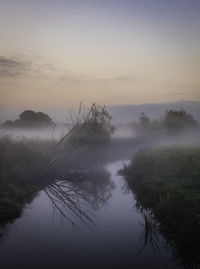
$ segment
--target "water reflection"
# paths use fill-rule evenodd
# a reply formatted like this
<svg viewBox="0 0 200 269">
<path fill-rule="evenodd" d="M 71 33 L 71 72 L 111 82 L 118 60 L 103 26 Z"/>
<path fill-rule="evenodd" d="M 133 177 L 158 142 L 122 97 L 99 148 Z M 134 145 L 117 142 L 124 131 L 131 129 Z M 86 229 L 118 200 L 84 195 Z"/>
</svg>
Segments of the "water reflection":
<svg viewBox="0 0 200 269">
<path fill-rule="evenodd" d="M 101 167 L 96 167 L 90 170 L 80 171 L 70 171 L 68 176 L 68 180 L 57 181 L 47 186 L 44 191 L 50 200 L 52 204 L 53 208 L 53 213 L 57 212 L 61 215 L 62 219 L 67 221 L 71 223 L 75 229 L 81 231 L 77 224 L 77 219 L 84 223 L 87 227 L 91 229 L 95 227 L 94 220 L 94 211 L 103 206 L 104 206 L 111 197 L 111 192 L 114 187 L 114 183 L 110 179 L 110 173 Z"/>
<path fill-rule="evenodd" d="M 183 201 L 174 197 L 166 203 L 157 200 L 156 206 L 152 206 L 151 198 L 147 204 L 148 198 L 140 195 L 137 196 L 137 191 L 133 186 L 126 181 L 127 185 L 126 186 L 133 194 L 136 199 L 136 203 L 135 206 L 137 211 L 142 215 L 144 220 L 142 238 L 143 243 L 139 252 L 142 253 L 146 247 L 149 247 L 155 251 L 171 250 L 172 252 L 173 261 L 182 268 L 195 269 L 200 268 L 200 237 L 199 208 L 190 207 L 186 207 Z"/>
<path fill-rule="evenodd" d="M 4 241 L 5 237 L 6 234 L 8 230 L 9 224 L 7 224 L 3 223 L 5 224 L 0 224 L 0 244 Z"/>
<path fill-rule="evenodd" d="M 110 177 L 110 173 L 103 167 L 99 166 L 100 167 L 94 167 L 90 169 L 85 170 L 73 171 L 71 170 L 66 176 L 66 180 L 58 180 L 50 183 L 44 187 L 42 191 L 45 193 L 49 200 L 52 205 L 52 217 L 54 218 L 56 214 L 60 215 L 62 221 L 66 221 L 70 223 L 75 230 L 81 231 L 80 226 L 83 224 L 90 229 L 94 229 L 96 227 L 94 222 L 95 218 L 95 211 L 104 206 L 105 206 L 112 195 L 111 193 L 115 186 L 113 182 Z M 0 222 L 0 245 L 3 241 L 12 225 L 12 223 L 16 220 L 14 218 L 6 220 Z M 26 199 L 27 205 L 31 203 L 36 196 L 37 200 L 37 192 L 33 196 L 32 192 Z M 17 217 L 20 218 L 21 214 Z"/>
<path fill-rule="evenodd" d="M 140 224 L 142 222 L 142 216 L 139 211 L 134 211 L 133 206 L 134 200 L 131 194 L 122 192 L 123 183 L 122 179 L 116 172 L 123 167 L 123 161 L 107 164 L 105 168 L 99 167 L 95 167 L 89 170 L 71 171 L 66 180 L 58 180 L 55 185 L 49 186 L 54 189 L 52 194 L 49 189 L 45 189 L 58 206 L 70 220 L 66 219 L 61 213 L 53 204 L 53 212 L 51 206 L 52 202 L 44 191 L 40 192 L 28 208 L 26 208 L 22 217 L 15 222 L 15 229 L 11 229 L 8 236 L 5 241 L 0 247 L 0 261 L 3 268 L 27 268 L 27 263 L 29 268 L 95 268 L 140 268 L 145 269 L 150 267 L 155 269 L 168 268 L 178 268 L 170 265 L 171 253 L 164 251 L 158 254 L 154 253 L 150 248 L 146 247 L 142 253 L 138 256 L 138 250 L 141 246 L 139 237 L 143 229 Z M 51 215 L 54 211 L 54 221 L 52 222 Z M 72 220 L 75 224 L 75 231 L 73 228 Z M 62 215 L 63 223 L 59 220 Z M 94 229 L 94 222 L 98 229 Z M 89 226 L 92 230 L 88 229 L 87 223 Z M 78 228 L 82 233 L 77 232 Z M 60 202 L 60 195 L 62 198 Z"/>
<path fill-rule="evenodd" d="M 163 238 L 161 238 L 158 232 L 158 224 L 155 220 L 151 212 L 146 212 L 142 210 L 140 212 L 144 219 L 144 226 L 143 224 L 144 229 L 143 231 L 142 238 L 143 244 L 139 251 L 139 253 L 143 253 L 142 252 L 146 246 L 150 246 L 154 251 L 163 249 L 163 242 L 164 244 Z"/>
</svg>

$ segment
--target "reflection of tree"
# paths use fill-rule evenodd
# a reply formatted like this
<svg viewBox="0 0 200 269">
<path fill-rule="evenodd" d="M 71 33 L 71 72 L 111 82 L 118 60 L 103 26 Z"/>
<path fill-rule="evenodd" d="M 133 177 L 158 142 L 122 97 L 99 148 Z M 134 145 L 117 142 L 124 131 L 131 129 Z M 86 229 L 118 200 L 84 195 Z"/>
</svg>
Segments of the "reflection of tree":
<svg viewBox="0 0 200 269">
<path fill-rule="evenodd" d="M 68 221 L 78 230 L 77 220 L 79 220 L 83 223 L 90 228 L 93 228 L 95 225 L 93 221 L 94 217 L 94 213 L 93 212 L 105 204 L 111 196 L 111 191 L 114 187 L 113 183 L 110 180 L 110 174 L 105 170 L 101 168 L 97 168 L 86 172 L 71 172 L 71 181 L 69 174 L 69 179 L 66 181 L 57 181 L 47 186 L 44 191 L 50 200 L 51 200 L 54 211 L 59 212 L 64 219 Z"/>
<path fill-rule="evenodd" d="M 150 246 L 154 250 L 161 250 L 164 246 L 164 248 L 172 250 L 173 258 L 174 261 L 177 262 L 184 268 L 198 269 L 200 265 L 200 236 L 198 216 L 195 216 L 199 210 L 191 210 L 191 208 L 184 207 L 184 205 L 180 203 L 182 201 L 174 200 L 167 204 L 166 205 L 161 203 L 157 202 L 158 210 L 152 207 L 147 207 L 147 203 L 144 204 L 142 199 L 140 200 L 141 197 L 136 194 L 135 190 L 131 189 L 134 193 L 137 200 L 136 206 L 137 210 L 141 213 L 144 219 L 144 231 L 142 235 L 143 239 L 143 245 L 140 250 L 141 253 L 146 246 Z M 162 236 L 164 238 L 161 240 Z"/>
<path fill-rule="evenodd" d="M 71 171 L 66 179 L 66 180 L 57 181 L 45 186 L 43 190 L 51 201 L 53 208 L 53 213 L 58 212 L 62 218 L 71 223 L 74 228 L 78 231 L 81 231 L 77 222 L 81 222 L 91 229 L 95 227 L 94 219 L 96 210 L 105 205 L 111 196 L 111 192 L 114 187 L 113 183 L 110 179 L 110 175 L 105 169 L 98 167 L 85 171 Z M 14 217 L 10 220 L 6 221 L 0 223 L 0 244 L 2 243 L 6 235 L 15 219 Z M 30 204 L 36 194 L 30 194 L 25 201 Z"/>
<path fill-rule="evenodd" d="M 0 246 L 3 243 L 7 235 L 7 234 L 12 226 L 16 218 L 12 218 L 12 219 L 5 221 L 7 220 L 2 221 L 1 219 L 0 223 Z"/>
<path fill-rule="evenodd" d="M 0 245 L 4 240 L 5 236 L 8 229 L 8 225 L 10 224 L 2 223 L 0 225 Z"/>
<path fill-rule="evenodd" d="M 173 259 L 177 262 L 184 268 L 198 269 L 200 264 L 199 255 L 199 232 L 197 231 L 197 227 L 194 226 L 194 231 L 192 231 L 189 222 L 193 222 L 190 218 L 188 223 L 182 223 L 183 227 L 185 225 L 184 231 L 177 231 L 176 235 L 173 232 L 173 228 L 176 224 L 175 220 L 172 221 L 166 224 L 164 220 L 159 219 L 158 222 L 157 216 L 152 214 L 153 213 L 148 211 L 144 212 L 142 209 L 142 214 L 144 218 L 144 231 L 143 235 L 144 243 L 140 251 L 141 253 L 146 246 L 150 246 L 154 250 L 160 250 L 162 246 L 168 249 L 169 247 L 172 249 Z M 161 242 L 161 236 L 163 236 L 165 240 Z M 185 214 L 185 212 L 182 213 Z"/>
<path fill-rule="evenodd" d="M 160 236 L 158 230 L 158 223 L 156 222 L 152 213 L 148 211 L 140 210 L 139 211 L 142 215 L 144 219 L 144 231 L 142 235 L 143 242 L 143 246 L 141 247 L 140 252 L 142 252 L 147 245 L 151 247 L 154 251 L 156 250 L 160 250 L 161 248 L 161 243 Z"/>
</svg>

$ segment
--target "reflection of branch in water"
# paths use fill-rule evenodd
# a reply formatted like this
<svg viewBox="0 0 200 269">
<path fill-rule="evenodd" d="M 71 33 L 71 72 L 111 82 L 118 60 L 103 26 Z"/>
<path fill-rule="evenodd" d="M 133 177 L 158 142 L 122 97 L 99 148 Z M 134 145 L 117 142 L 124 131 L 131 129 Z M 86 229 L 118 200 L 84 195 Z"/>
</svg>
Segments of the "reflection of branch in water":
<svg viewBox="0 0 200 269">
<path fill-rule="evenodd" d="M 94 225 L 92 219 L 92 213 L 87 210 L 86 203 L 90 204 L 87 198 L 79 192 L 72 188 L 66 185 L 60 185 L 60 182 L 53 184 L 49 186 L 44 190 L 47 195 L 51 201 L 55 211 L 56 209 L 61 215 L 61 216 L 72 224 L 75 229 L 79 230 L 74 220 L 73 221 L 74 217 L 79 219 L 91 229 Z"/>
<path fill-rule="evenodd" d="M 159 233 L 159 225 L 156 221 L 152 213 L 147 211 L 141 210 L 140 211 L 144 219 L 144 231 L 142 236 L 143 240 L 144 240 L 143 245 L 139 251 L 140 254 L 144 249 L 146 246 L 150 246 L 154 251 L 156 250 L 160 250 L 161 248 L 161 243 Z"/>
<path fill-rule="evenodd" d="M 161 244 L 162 246 L 164 245 L 164 241 L 161 242 L 160 232 L 160 228 L 159 224 L 156 220 L 152 211 L 144 208 L 138 200 L 136 200 L 136 204 L 134 206 L 138 212 L 142 215 L 144 220 L 144 224 L 141 225 L 145 227 L 141 236 L 143 241 L 143 245 L 142 246 L 139 250 L 139 255 L 148 245 L 153 251 L 160 250 L 161 250 Z M 124 193 L 128 193 L 131 189 L 128 184 L 129 183 L 125 181 L 123 188 Z M 134 191 L 132 191 L 133 193 L 134 195 Z"/>
<path fill-rule="evenodd" d="M 95 171 L 90 172 L 90 176 L 86 175 L 79 178 L 70 182 L 68 181 L 58 181 L 46 187 L 44 191 L 52 203 L 53 209 L 61 214 L 62 218 L 70 222 L 75 229 L 80 231 L 76 223 L 78 219 L 79 220 L 92 230 L 95 226 L 93 221 L 94 215 L 93 211 L 97 210 L 101 206 L 105 205 L 107 201 L 111 196 L 111 191 L 113 188 L 113 184 L 110 180 L 110 174 L 105 171 L 106 170 L 100 169 L 101 170 L 96 169 Z"/>
<path fill-rule="evenodd" d="M 4 240 L 5 236 L 8 230 L 9 222 L 8 224 L 4 223 L 5 224 L 0 224 L 0 245 Z"/>
</svg>

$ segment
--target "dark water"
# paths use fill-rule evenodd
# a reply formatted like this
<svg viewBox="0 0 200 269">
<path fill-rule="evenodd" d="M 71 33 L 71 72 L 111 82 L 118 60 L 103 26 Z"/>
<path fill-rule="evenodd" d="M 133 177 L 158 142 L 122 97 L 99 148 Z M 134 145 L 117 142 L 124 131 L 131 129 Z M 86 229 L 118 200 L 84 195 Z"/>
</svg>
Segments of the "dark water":
<svg viewBox="0 0 200 269">
<path fill-rule="evenodd" d="M 143 216 L 136 210 L 134 197 L 131 192 L 127 192 L 125 188 L 123 179 L 117 175 L 117 171 L 122 167 L 124 162 L 121 161 L 105 165 L 106 176 L 106 180 L 102 178 L 102 183 L 96 188 L 88 183 L 87 187 L 90 188 L 90 191 L 84 190 L 84 194 L 94 203 L 94 207 L 82 203 L 90 219 L 87 223 L 90 228 L 84 223 L 85 218 L 74 217 L 69 209 L 66 213 L 70 220 L 71 218 L 76 226 L 73 226 L 69 221 L 62 217 L 58 210 L 54 210 L 51 201 L 45 192 L 41 191 L 33 201 L 24 211 L 23 216 L 8 227 L 8 230 L 0 246 L 0 262 L 1 268 L 180 268 L 173 262 L 171 250 L 164 247 L 164 240 L 160 235 L 160 250 L 154 250 L 148 245 L 141 251 L 144 241 L 144 223 Z M 94 193 L 98 196 L 95 201 Z M 91 189 L 96 191 L 91 193 Z"/>
</svg>

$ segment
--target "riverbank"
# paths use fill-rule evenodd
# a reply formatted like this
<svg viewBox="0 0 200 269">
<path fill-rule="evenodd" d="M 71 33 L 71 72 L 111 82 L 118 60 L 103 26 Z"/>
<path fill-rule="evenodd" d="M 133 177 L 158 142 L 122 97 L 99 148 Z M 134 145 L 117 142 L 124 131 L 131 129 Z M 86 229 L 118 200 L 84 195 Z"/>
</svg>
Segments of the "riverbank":
<svg viewBox="0 0 200 269">
<path fill-rule="evenodd" d="M 156 239 L 155 232 L 162 234 L 167 241 L 174 249 L 174 256 L 179 259 L 184 266 L 188 268 L 199 268 L 200 262 L 200 257 L 199 253 L 200 245 L 200 231 L 199 233 L 200 222 L 200 147 L 182 147 L 170 147 L 151 150 L 143 150 L 137 153 L 133 158 L 131 164 L 125 167 L 120 172 L 124 177 L 127 184 L 134 194 L 137 200 L 137 207 L 144 214 L 146 221 L 147 237 L 151 237 L 151 240 Z"/>
<path fill-rule="evenodd" d="M 14 140 L 7 137 L 3 137 L 0 142 L 0 169 L 1 173 L 0 182 L 0 190 L 1 194 L 0 203 L 0 221 L 6 221 L 12 218 L 18 217 L 21 213 L 26 202 L 31 201 L 32 199 L 39 189 L 41 189 L 44 184 L 44 180 L 45 179 L 41 180 L 41 176 L 43 169 L 50 157 L 50 153 L 53 147 L 53 142 L 46 140 L 46 141 L 23 139 Z"/>
</svg>

